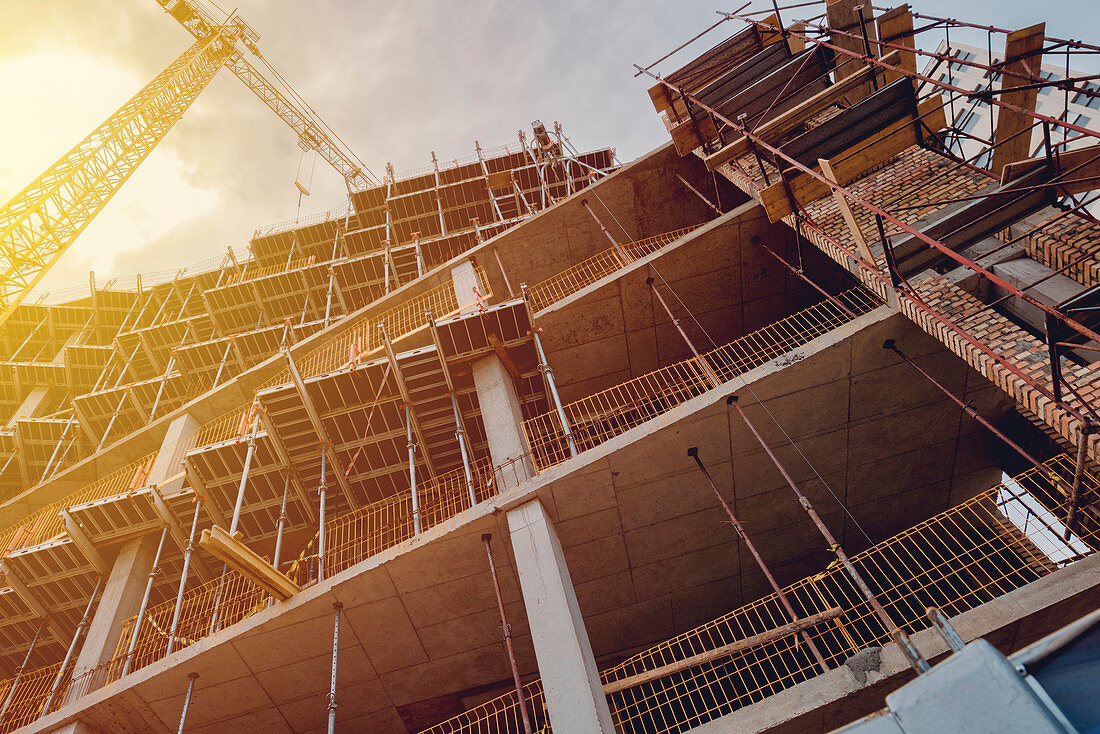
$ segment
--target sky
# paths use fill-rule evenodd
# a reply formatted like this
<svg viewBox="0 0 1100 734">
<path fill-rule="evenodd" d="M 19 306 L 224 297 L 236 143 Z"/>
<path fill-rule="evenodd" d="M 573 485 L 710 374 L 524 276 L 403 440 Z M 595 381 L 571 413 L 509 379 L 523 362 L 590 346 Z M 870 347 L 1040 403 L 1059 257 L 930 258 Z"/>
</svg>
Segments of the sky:
<svg viewBox="0 0 1100 734">
<path fill-rule="evenodd" d="M 646 94 L 650 80 L 633 76 L 632 63 L 647 64 L 715 22 L 715 9 L 734 10 L 736 6 L 691 0 L 511 1 L 237 0 L 238 13 L 259 33 L 259 46 L 265 57 L 380 178 L 390 161 L 398 172 L 431 164 L 432 150 L 443 160 L 472 154 L 475 139 L 485 147 L 513 142 L 536 119 L 562 122 L 565 134 L 582 150 L 613 146 L 624 163 L 668 140 Z M 332 208 L 347 198 L 342 178 L 324 162 L 303 158 L 292 130 L 224 69 L 50 272 L 39 291 L 86 283 L 93 269 L 99 284 L 111 276 L 163 271 L 222 256 L 226 247 L 244 248 L 257 227 Z M 0 0 L 0 89 L 6 114 L 0 116 L 0 202 L 8 200 L 117 109 L 190 45 L 191 36 L 151 0 Z M 971 0 L 965 4 L 967 20 L 1013 28 L 1047 20 L 1047 35 L 1100 42 L 1100 21 L 1093 0 L 1067 0 L 1039 5 L 1021 0 Z M 737 29 L 728 23 L 656 70 L 671 71 Z M 959 3 L 945 0 L 917 1 L 918 12 L 959 17 Z M 294 182 L 299 170 L 312 171 L 312 195 L 300 201 Z M 962 40 L 985 45 L 984 32 Z M 756 0 L 750 10 L 771 6 Z"/>
</svg>

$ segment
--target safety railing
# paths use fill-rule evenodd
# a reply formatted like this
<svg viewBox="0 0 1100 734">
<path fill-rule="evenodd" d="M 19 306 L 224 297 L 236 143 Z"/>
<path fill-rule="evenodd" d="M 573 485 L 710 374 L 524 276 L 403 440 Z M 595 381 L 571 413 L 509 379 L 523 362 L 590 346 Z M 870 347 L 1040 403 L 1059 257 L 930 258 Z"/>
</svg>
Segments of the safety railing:
<svg viewBox="0 0 1100 734">
<path fill-rule="evenodd" d="M 407 299 L 375 317 L 361 318 L 357 324 L 294 359 L 296 366 L 303 379 L 354 365 L 371 355 L 376 355 L 384 346 L 384 339 L 378 325 L 382 323 L 391 342 L 396 342 L 427 327 L 426 312 L 430 311 L 436 319 L 452 316 L 476 305 L 492 295 L 484 269 L 479 266 L 471 272 L 434 287 L 425 292 Z M 288 369 L 283 369 L 259 386 L 260 390 L 286 383 L 290 380 Z"/>
<path fill-rule="evenodd" d="M 226 280 L 226 286 L 242 283 L 281 273 L 288 272 L 313 265 L 316 261 L 315 255 L 296 258 L 288 263 L 280 263 L 260 268 L 248 267 L 241 272 L 230 275 Z"/>
<path fill-rule="evenodd" d="M 627 266 L 633 261 L 657 252 L 664 247 L 692 232 L 704 223 L 622 244 L 621 248 L 626 257 L 615 246 L 588 258 L 555 275 L 528 288 L 527 293 L 531 310 L 536 313 Z"/>
<path fill-rule="evenodd" d="M 196 438 L 195 448 L 206 446 L 235 438 L 241 438 L 248 434 L 249 429 L 248 418 L 251 408 L 250 403 L 222 415 L 202 425 Z"/>
<path fill-rule="evenodd" d="M 332 575 L 415 536 L 411 490 L 406 490 L 394 496 L 340 516 L 326 523 L 325 574 Z M 420 530 L 425 531 L 453 517 L 471 507 L 470 490 L 467 486 L 464 469 L 460 468 L 434 477 L 418 487 L 417 494 Z M 496 494 L 498 484 L 491 461 L 483 459 L 471 464 L 472 488 L 476 499 L 479 503 Z M 318 559 L 316 534 L 294 564 L 290 578 L 303 587 L 315 580 Z"/>
<path fill-rule="evenodd" d="M 56 501 L 45 506 L 0 532 L 0 551 L 11 552 L 19 548 L 33 546 L 65 533 L 64 521 L 59 514 L 62 509 L 118 494 L 139 489 L 144 486 L 158 453 L 154 452 L 129 464 Z"/>
<path fill-rule="evenodd" d="M 410 490 L 326 521 L 326 542 L 324 572 L 327 578 L 415 536 Z M 185 592 L 173 649 L 178 650 L 251 616 L 266 607 L 271 597 L 251 580 L 230 570 Z M 418 487 L 418 510 L 421 533 L 442 523 L 471 507 L 470 492 L 462 467 L 427 480 Z M 175 610 L 175 597 L 146 610 L 128 668 L 135 671 L 166 656 Z M 119 679 L 123 674 L 137 616 L 125 620 L 114 658 L 72 682 L 77 688 L 67 694 L 71 699 Z M 500 486 L 512 486 L 529 476 L 512 462 L 496 467 L 486 458 L 471 464 L 472 487 L 477 503 L 496 495 Z M 317 582 L 318 556 L 315 536 L 297 558 L 289 564 L 287 576 L 303 587 Z"/>
<path fill-rule="evenodd" d="M 0 702 L 7 702 L 0 712 L 0 732 L 4 733 L 13 731 L 37 719 L 42 713 L 43 707 L 54 684 L 61 664 L 57 663 L 49 666 L 26 672 L 0 682 Z M 14 695 L 11 689 L 15 686 Z"/>
<path fill-rule="evenodd" d="M 894 621 L 911 634 L 927 627 L 925 608 L 936 606 L 952 617 L 1009 593 L 1095 551 L 1100 541 L 1100 526 L 1091 516 L 1068 541 L 1063 539 L 1064 528 L 1050 508 L 1059 506 L 1064 494 L 1043 473 L 1033 469 L 872 547 L 851 559 Z M 797 632 L 781 630 L 791 622 L 774 593 L 630 657 L 601 675 L 617 731 L 629 734 L 682 732 L 756 702 L 821 673 Z M 849 656 L 868 647 L 889 645 L 890 636 L 842 567 L 833 567 L 787 587 L 784 591 L 799 618 L 823 620 L 807 630 L 831 669 L 841 666 Z M 523 731 L 514 693 L 508 693 L 427 730 L 422 734 L 518 734 Z M 550 731 L 539 680 L 526 684 L 524 693 L 537 731 Z M 1073 475 L 1073 460 L 1061 455 L 1046 465 L 1068 485 Z M 1086 474 L 1083 484 L 1084 500 L 1094 503 L 1100 496 L 1098 479 Z M 749 647 L 738 643 L 755 639 L 769 640 Z"/>
<path fill-rule="evenodd" d="M 572 437 L 578 452 L 590 449 L 668 411 L 711 388 L 708 374 L 694 357 L 662 368 L 564 406 Z M 701 356 L 711 370 L 723 383 L 772 360 L 852 320 L 851 316 L 831 301 L 826 300 L 737 339 Z M 557 411 L 550 411 L 525 421 L 524 427 L 539 470 L 545 469 L 571 457 L 570 448 Z M 873 310 L 881 303 L 870 291 L 858 286 L 836 297 L 858 316 Z"/>
</svg>

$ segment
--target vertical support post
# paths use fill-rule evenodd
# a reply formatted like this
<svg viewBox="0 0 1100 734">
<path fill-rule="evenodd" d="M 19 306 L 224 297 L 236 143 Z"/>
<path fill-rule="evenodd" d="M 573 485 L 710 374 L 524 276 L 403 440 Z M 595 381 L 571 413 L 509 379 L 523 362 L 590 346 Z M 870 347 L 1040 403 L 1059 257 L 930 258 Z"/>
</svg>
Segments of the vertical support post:
<svg viewBox="0 0 1100 734">
<path fill-rule="evenodd" d="M 514 292 L 502 263 L 498 249 L 494 247 L 493 249 L 493 253 L 505 284 L 510 298 L 514 298 Z"/>
<path fill-rule="evenodd" d="M 420 240 L 420 232 L 416 232 L 412 234 L 417 270 L 417 276 L 419 277 L 423 275 L 424 268 Z"/>
<path fill-rule="evenodd" d="M 73 658 L 77 646 L 91 618 L 91 611 L 103 583 L 103 577 L 99 576 L 83 615 L 75 632 L 72 640 L 52 685 L 48 696 L 40 714 L 40 717 L 49 713 L 54 699 L 61 685 L 65 672 Z"/>
<path fill-rule="evenodd" d="M 252 430 L 249 436 L 244 464 L 229 531 L 230 535 L 236 534 L 242 510 L 245 491 L 252 461 L 255 451 L 256 439 L 259 423 L 259 406 L 254 403 L 253 408 L 254 413 Z"/>
<path fill-rule="evenodd" d="M 512 642 L 511 627 L 508 621 L 493 557 L 491 546 L 492 534 L 486 533 L 481 537 L 486 549 L 490 571 L 492 578 L 501 618 L 504 639 L 514 683 L 517 701 L 523 726 L 524 734 L 532 734 L 531 724 L 529 720 L 523 688 Z"/>
<path fill-rule="evenodd" d="M 675 316 L 655 286 L 654 278 L 650 277 L 645 283 L 649 286 L 694 356 L 696 362 L 700 367 L 706 379 L 712 387 L 716 387 L 722 382 L 709 364 L 699 353 Z"/>
<path fill-rule="evenodd" d="M 115 410 L 104 431 L 97 446 L 96 452 L 101 451 L 107 440 L 109 434 L 121 410 L 123 404 L 126 398 L 129 387 L 126 387 L 123 391 Z"/>
<path fill-rule="evenodd" d="M 698 447 L 688 448 L 688 455 L 692 457 L 703 474 L 730 520 L 739 539 L 744 541 L 759 568 L 776 594 L 791 621 L 797 623 L 799 619 L 786 595 L 775 579 L 770 570 L 748 535 L 717 487 L 706 468 L 698 457 Z M 807 629 L 802 629 L 800 634 L 823 673 L 828 673 L 829 669 L 822 655 L 810 636 Z"/>
<path fill-rule="evenodd" d="M 44 628 L 47 626 L 47 619 L 43 617 L 32 640 L 24 659 L 14 678 L 10 689 L 0 710 L 0 721 L 2 721 L 10 705 L 14 698 L 15 693 Z"/>
<path fill-rule="evenodd" d="M 328 326 L 330 321 L 332 300 L 334 284 L 335 272 L 333 266 L 330 264 L 328 268 L 329 272 L 329 280 L 326 298 L 324 321 L 324 328 Z"/>
<path fill-rule="evenodd" d="M 324 580 L 325 540 L 326 498 L 327 490 L 326 467 L 326 449 L 324 444 L 319 444 L 321 456 L 320 479 L 318 491 L 319 495 L 318 546 L 317 550 L 318 556 L 318 581 Z"/>
<path fill-rule="evenodd" d="M 737 395 L 727 398 L 727 404 L 732 405 L 770 458 L 796 496 L 799 502 L 828 544 L 830 550 L 835 555 L 875 614 L 886 628 L 916 672 L 921 674 L 929 670 L 930 666 L 913 644 L 907 634 L 897 626 L 870 589 L 861 575 L 851 562 L 847 555 L 815 510 L 807 497 L 803 494 L 737 402 Z"/>
<path fill-rule="evenodd" d="M 386 239 L 384 243 L 384 261 L 383 265 L 384 269 L 384 292 L 388 294 L 390 291 L 390 275 L 392 264 L 390 249 L 391 243 L 389 239 Z"/>
<path fill-rule="evenodd" d="M 408 453 L 411 499 L 413 518 L 413 526 L 414 534 L 420 534 L 420 521 L 416 475 L 416 464 L 415 460 L 416 446 L 413 435 L 411 404 L 406 401 L 405 410 Z"/>
<path fill-rule="evenodd" d="M 337 704 L 336 699 L 337 669 L 338 658 L 340 615 L 343 607 L 342 602 L 336 602 L 332 605 L 335 611 L 330 686 L 329 694 L 327 730 L 328 734 L 334 734 L 335 730 Z"/>
<path fill-rule="evenodd" d="M 465 433 L 462 422 L 457 398 L 453 390 L 450 394 L 456 425 L 456 436 L 458 440 L 463 468 L 470 499 L 471 507 L 476 506 L 477 501 L 465 438 Z"/>
<path fill-rule="evenodd" d="M 552 369 L 549 364 L 539 336 L 539 328 L 533 326 L 531 331 L 539 360 L 539 369 L 545 377 L 553 402 L 567 440 L 571 456 L 575 457 L 578 453 L 572 430 L 556 387 Z M 526 283 L 522 287 L 526 294 Z"/>
<path fill-rule="evenodd" d="M 188 684 L 186 692 L 177 734 L 183 734 L 185 728 L 186 720 L 192 697 L 194 684 L 199 674 L 191 671 L 188 676 Z"/>
<path fill-rule="evenodd" d="M 171 655 L 175 647 L 183 600 L 190 563 L 193 552 L 198 521 L 202 503 L 202 497 L 196 496 L 194 515 L 186 548 L 184 553 L 182 571 L 168 639 L 166 656 Z"/>
<path fill-rule="evenodd" d="M 224 370 L 229 353 L 233 343 L 233 339 L 231 336 L 227 341 L 227 345 L 215 376 L 211 389 L 217 386 L 219 383 Z"/>
<path fill-rule="evenodd" d="M 281 553 L 283 538 L 287 516 L 286 510 L 287 504 L 290 481 L 290 469 L 286 469 L 284 476 L 284 488 L 277 525 L 276 543 L 274 551 L 272 564 L 275 569 L 278 570 L 281 558 Z"/>
<path fill-rule="evenodd" d="M 154 581 L 159 569 L 159 565 L 163 548 L 168 531 L 167 524 L 162 530 L 152 567 L 149 573 L 142 601 L 138 611 L 122 671 L 121 676 L 126 676 L 130 669 L 140 634 Z"/>
<path fill-rule="evenodd" d="M 1072 534 L 1078 508 L 1084 465 L 1087 455 L 1088 437 L 1092 431 L 1092 426 L 1086 423 L 1082 425 L 1079 431 L 1078 447 L 1075 471 L 1067 502 L 1064 540 L 1069 541 Z"/>
</svg>

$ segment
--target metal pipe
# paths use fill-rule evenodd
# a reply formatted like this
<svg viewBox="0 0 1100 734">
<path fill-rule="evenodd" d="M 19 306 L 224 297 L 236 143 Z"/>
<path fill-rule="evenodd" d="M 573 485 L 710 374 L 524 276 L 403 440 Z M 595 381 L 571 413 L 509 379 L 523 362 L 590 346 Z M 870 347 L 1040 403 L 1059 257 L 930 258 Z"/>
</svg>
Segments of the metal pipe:
<svg viewBox="0 0 1100 734">
<path fill-rule="evenodd" d="M 76 418 L 74 407 L 73 414 L 69 419 L 46 465 L 40 478 L 40 482 L 45 480 L 49 474 L 50 469 L 53 465 L 63 442 Z M 15 455 L 14 451 L 8 461 L 0 471 L 0 475 L 2 475 L 8 464 Z"/>
<path fill-rule="evenodd" d="M 760 246 L 787 268 L 790 272 L 798 277 L 809 285 L 853 319 L 857 318 L 857 314 L 835 296 L 829 293 L 807 276 L 801 268 L 796 267 L 779 255 L 773 250 L 765 245 L 759 236 L 753 235 L 750 239 L 751 242 Z"/>
<path fill-rule="evenodd" d="M 127 393 L 129 391 L 129 387 L 123 389 L 123 391 L 115 410 L 102 435 L 96 450 L 98 453 L 102 449 L 113 426 L 120 412 Z"/>
<path fill-rule="evenodd" d="M 508 621 L 493 557 L 491 546 L 492 534 L 486 533 L 481 536 L 487 553 L 488 561 L 501 618 L 503 635 L 513 678 L 518 705 L 525 734 L 533 734 L 526 707 L 525 698 L 512 641 L 511 627 Z"/>
<path fill-rule="evenodd" d="M 406 402 L 405 406 L 407 437 L 407 442 L 409 461 L 409 468 L 412 510 L 413 516 L 413 528 L 414 534 L 420 534 L 420 523 L 416 477 L 415 453 L 416 449 L 416 444 L 413 439 L 413 434 L 411 408 L 411 404 Z"/>
<path fill-rule="evenodd" d="M 328 709 L 328 717 L 327 730 L 328 734 L 334 734 L 335 730 L 336 714 L 337 705 L 336 700 L 337 669 L 338 657 L 340 613 L 343 607 L 342 602 L 336 602 L 332 605 L 335 611 L 332 656 L 331 673 Z"/>
<path fill-rule="evenodd" d="M 498 249 L 494 246 L 493 252 L 500 271 L 508 292 L 510 298 L 514 298 L 514 292 L 503 266 Z M 480 240 L 480 231 L 478 234 Z M 477 226 L 475 222 L 475 228 Z"/>
<path fill-rule="evenodd" d="M 3 721 L 13 699 L 16 689 L 27 666 L 43 630 L 47 624 L 47 619 L 43 617 L 29 646 L 23 662 L 17 672 L 2 707 L 0 707 L 0 721 Z"/>
<path fill-rule="evenodd" d="M 744 541 L 755 561 L 787 613 L 791 621 L 797 624 L 800 620 L 786 595 L 775 579 L 770 570 L 748 535 L 714 482 L 708 471 L 699 458 L 697 446 L 688 449 L 688 455 L 694 459 L 729 518 L 739 538 Z M 824 674 L 830 671 L 819 650 L 806 629 L 802 629 L 800 634 Z"/>
<path fill-rule="evenodd" d="M 722 382 L 706 360 L 702 357 L 682 327 L 678 318 L 675 317 L 672 311 L 663 298 L 655 286 L 654 278 L 651 277 L 647 279 L 646 284 L 650 286 L 652 291 L 662 306 L 675 327 L 694 356 L 696 362 L 702 370 L 706 379 L 710 382 L 712 387 L 716 387 Z"/>
<path fill-rule="evenodd" d="M 327 489 L 326 468 L 326 448 L 324 444 L 320 444 L 321 455 L 320 470 L 320 479 L 318 491 L 319 495 L 318 546 L 317 552 L 318 556 L 318 582 L 324 579 L 325 540 L 325 528 Z"/>
<path fill-rule="evenodd" d="M 77 646 L 86 629 L 91 616 L 91 611 L 102 585 L 103 577 L 99 576 L 85 610 L 52 685 L 39 717 L 44 716 L 49 713 L 54 699 L 61 685 L 66 670 L 74 655 Z"/>
<path fill-rule="evenodd" d="M 451 391 L 450 395 L 455 419 L 456 429 L 456 436 L 458 440 L 463 468 L 472 508 L 477 504 L 476 494 L 471 471 L 465 439 L 465 432 L 463 428 L 458 402 L 455 393 Z"/>
<path fill-rule="evenodd" d="M 243 508 L 244 495 L 252 461 L 255 451 L 255 440 L 259 424 L 258 406 L 254 405 L 253 427 L 248 440 L 246 454 L 230 527 L 229 532 L 231 536 L 237 532 L 241 513 Z"/>
<path fill-rule="evenodd" d="M 721 210 L 691 184 L 678 173 L 674 176 L 686 187 L 720 216 L 724 213 Z"/>
<path fill-rule="evenodd" d="M 1050 469 L 1041 463 L 1020 446 L 978 413 L 975 409 L 955 395 L 923 369 L 897 347 L 893 339 L 887 339 L 883 345 L 883 349 L 892 351 L 921 374 L 963 410 L 965 414 L 971 417 L 997 437 L 1043 474 L 1057 482 L 1057 478 Z"/>
<path fill-rule="evenodd" d="M 192 672 L 188 676 L 188 684 L 178 729 L 176 734 L 183 734 L 193 691 L 194 683 L 198 676 L 198 673 Z"/>
<path fill-rule="evenodd" d="M 929 670 L 930 666 L 913 644 L 906 633 L 896 625 L 850 560 L 845 552 L 815 510 L 809 500 L 800 490 L 738 403 L 737 395 L 727 397 L 727 404 L 732 405 L 758 441 L 797 497 L 799 502 L 817 528 L 840 563 L 845 569 L 861 594 L 888 631 L 912 666 L 920 674 Z"/>
<path fill-rule="evenodd" d="M 612 244 L 613 247 L 623 260 L 625 265 L 634 261 L 634 258 L 630 256 L 626 250 L 620 245 L 607 229 L 599 218 L 591 208 L 586 199 L 582 199 L 581 204 L 597 223 L 604 234 Z"/>
<path fill-rule="evenodd" d="M 185 588 L 189 570 L 190 562 L 193 553 L 198 520 L 202 503 L 202 497 L 196 495 L 195 509 L 187 546 L 184 553 L 182 571 L 170 628 L 166 656 L 170 655 L 174 651 L 182 606 Z"/>
<path fill-rule="evenodd" d="M 166 524 L 162 531 L 158 544 L 152 567 L 150 571 L 140 607 L 135 622 L 121 675 L 123 677 L 128 674 L 136 647 L 155 578 L 159 570 L 160 560 L 168 530 L 168 526 Z"/>
<path fill-rule="evenodd" d="M 553 371 L 548 362 L 539 335 L 538 327 L 533 327 L 531 331 L 538 355 L 539 361 L 539 369 L 544 375 L 568 444 L 571 456 L 575 457 L 578 453 L 572 430 L 557 390 L 553 375 Z M 526 293 L 526 284 L 521 286 Z"/>
<path fill-rule="evenodd" d="M 284 482 L 284 488 L 277 525 L 276 543 L 274 551 L 272 564 L 275 569 L 278 570 L 280 562 L 283 537 L 287 516 L 286 509 L 287 505 L 291 470 L 287 469 L 285 473 Z"/>
<path fill-rule="evenodd" d="M 227 345 L 215 376 L 213 384 L 210 389 L 217 386 L 221 378 L 233 341 L 231 336 L 227 343 Z"/>
<path fill-rule="evenodd" d="M 224 591 L 225 584 L 228 571 L 228 565 L 223 562 L 223 568 L 220 576 L 218 589 L 215 598 L 214 606 L 211 615 L 211 619 L 208 634 L 212 634 L 218 629 L 220 620 L 220 607 Z"/>
</svg>

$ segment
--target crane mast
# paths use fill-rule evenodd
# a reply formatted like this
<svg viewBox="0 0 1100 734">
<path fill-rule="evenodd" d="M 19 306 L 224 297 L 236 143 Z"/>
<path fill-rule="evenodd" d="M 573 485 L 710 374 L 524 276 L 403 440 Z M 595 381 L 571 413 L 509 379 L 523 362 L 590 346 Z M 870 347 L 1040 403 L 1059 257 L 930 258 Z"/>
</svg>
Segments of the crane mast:
<svg viewBox="0 0 1100 734">
<path fill-rule="evenodd" d="M 297 133 L 299 148 L 316 151 L 343 176 L 350 192 L 378 184 L 366 166 L 331 132 L 317 114 L 284 82 L 285 94 L 245 57 L 250 55 L 277 77 L 257 49 L 258 34 L 235 13 L 219 22 L 192 0 L 157 0 L 160 5 L 195 37 L 195 43 L 110 117 L 0 209 L 0 325 L 4 324 L 23 300 L 173 126 L 223 66 L 230 68 L 236 76 Z"/>
</svg>

